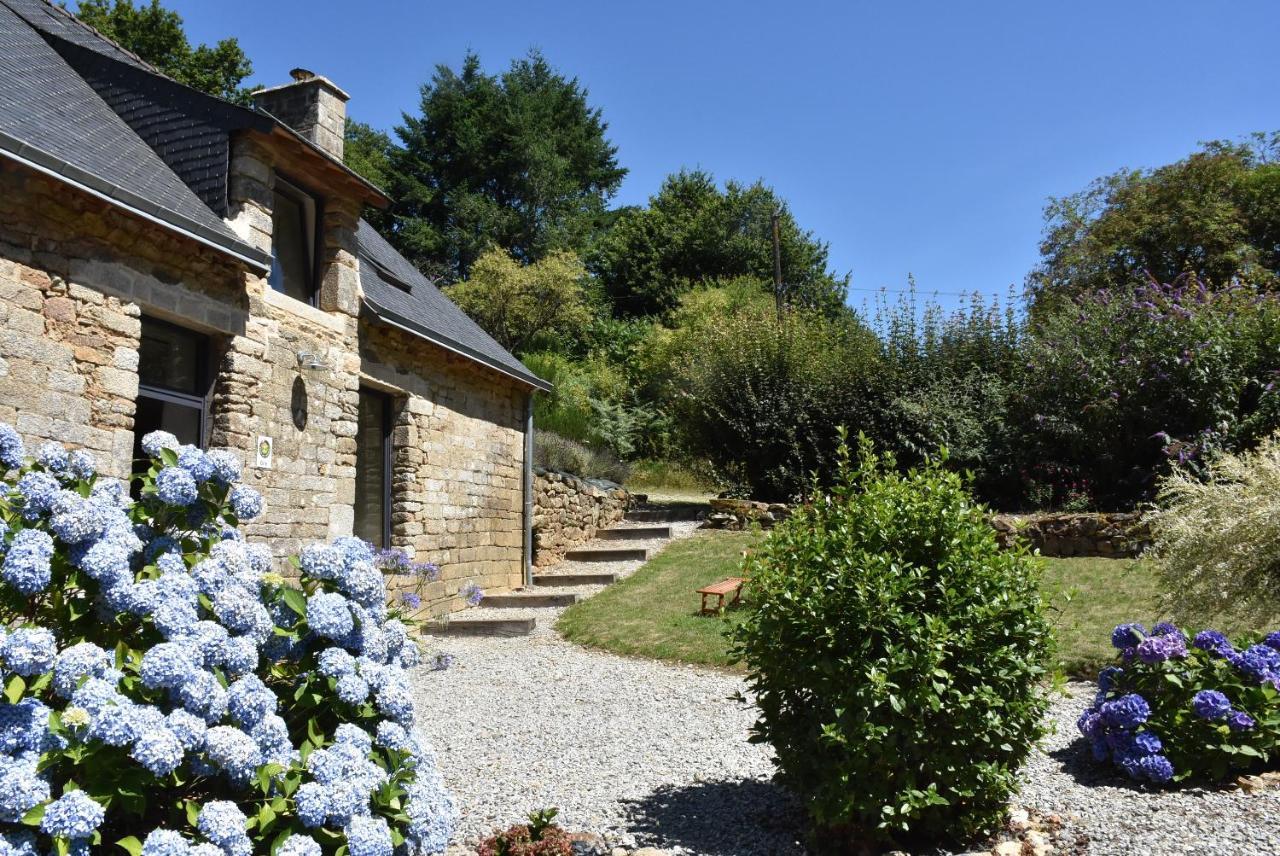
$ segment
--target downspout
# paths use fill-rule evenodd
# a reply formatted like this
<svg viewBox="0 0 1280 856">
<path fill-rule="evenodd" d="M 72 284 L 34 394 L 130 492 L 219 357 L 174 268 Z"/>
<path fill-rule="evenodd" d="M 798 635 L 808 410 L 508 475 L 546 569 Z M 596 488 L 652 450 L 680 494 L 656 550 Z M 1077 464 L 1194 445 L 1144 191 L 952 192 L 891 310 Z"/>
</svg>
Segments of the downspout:
<svg viewBox="0 0 1280 856">
<path fill-rule="evenodd" d="M 532 574 L 533 564 L 533 488 L 534 404 L 535 390 L 530 389 L 526 401 L 524 444 L 523 488 L 523 536 L 524 586 L 530 588 L 533 584 Z"/>
</svg>

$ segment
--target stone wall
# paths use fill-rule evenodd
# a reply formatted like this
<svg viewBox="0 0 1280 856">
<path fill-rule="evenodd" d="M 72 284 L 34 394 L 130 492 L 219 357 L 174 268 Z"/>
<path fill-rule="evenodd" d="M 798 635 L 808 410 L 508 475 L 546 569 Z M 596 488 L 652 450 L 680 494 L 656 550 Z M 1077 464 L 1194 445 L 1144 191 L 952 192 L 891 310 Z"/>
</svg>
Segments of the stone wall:
<svg viewBox="0 0 1280 856">
<path fill-rule="evenodd" d="M 1100 557 L 1125 558 L 1138 556 L 1150 543 L 1151 535 L 1148 525 L 1138 513 L 1049 513 L 1026 515 L 995 515 L 991 521 L 1003 546 L 1008 545 L 1016 538 L 1020 538 L 1043 555 L 1050 557 Z"/>
<path fill-rule="evenodd" d="M 472 581 L 491 594 L 523 584 L 523 467 L 525 410 L 529 391 L 502 376 L 399 330 L 384 327 L 362 319 L 362 381 L 394 395 L 392 542 L 419 561 L 433 561 L 441 567 L 442 581 L 429 585 L 423 593 L 426 608 L 438 612 L 462 607 L 457 591 Z"/>
<path fill-rule="evenodd" d="M 210 336 L 215 378 L 209 402 L 209 445 L 235 450 L 246 463 L 245 481 L 264 493 L 264 517 L 247 525 L 247 532 L 283 559 L 304 543 L 352 533 L 358 388 L 364 383 L 395 395 L 392 544 L 441 566 L 444 578 L 424 592 L 427 607 L 437 612 L 457 607 L 457 589 L 472 581 L 493 592 L 521 584 L 523 571 L 523 430 L 527 388 L 421 340 L 361 319 L 355 231 L 359 206 L 330 198 L 324 206 L 321 284 L 317 308 L 278 294 L 257 274 L 204 246 L 20 166 L 0 162 L 0 421 L 14 424 L 30 445 L 51 439 L 95 452 L 103 472 L 120 478 L 129 475 L 138 387 L 138 346 L 143 316 L 169 321 Z M 264 250 L 271 246 L 271 185 L 279 153 L 260 140 L 240 139 L 233 146 L 229 222 L 242 239 Z M 260 435 L 274 438 L 272 468 L 253 468 L 253 450 Z M 301 368 L 299 350 L 318 355 L 324 368 Z"/>
<path fill-rule="evenodd" d="M 712 498 L 710 502 L 710 509 L 702 528 L 714 528 L 738 531 L 747 529 L 754 525 L 767 529 L 788 517 L 791 510 L 788 505 L 779 503 L 767 503 L 738 499 Z"/>
<path fill-rule="evenodd" d="M 568 551 L 586 543 L 594 538 L 597 529 L 606 528 L 622 520 L 632 500 L 626 490 L 607 482 L 591 482 L 567 473 L 546 470 L 536 467 L 534 484 L 534 563 L 541 566 L 556 563 Z"/>
<path fill-rule="evenodd" d="M 244 326 L 242 270 L 218 254 L 51 179 L 0 160 L 0 366 L 0 419 L 14 425 L 32 445 L 49 439 L 94 452 L 103 473 L 117 477 L 128 476 L 132 456 L 140 323 L 143 307 L 160 319 L 182 316 L 186 325 L 202 332 L 233 334 Z"/>
</svg>

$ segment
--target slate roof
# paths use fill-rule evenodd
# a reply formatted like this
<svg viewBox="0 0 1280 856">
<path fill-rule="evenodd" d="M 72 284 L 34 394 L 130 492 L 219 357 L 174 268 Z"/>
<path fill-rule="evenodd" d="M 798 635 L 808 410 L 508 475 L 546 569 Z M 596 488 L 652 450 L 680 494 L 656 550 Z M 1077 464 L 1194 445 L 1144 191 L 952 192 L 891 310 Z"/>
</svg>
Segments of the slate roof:
<svg viewBox="0 0 1280 856">
<path fill-rule="evenodd" d="M 360 277 L 366 305 L 373 315 L 380 320 L 404 328 L 432 342 L 541 390 L 551 390 L 551 385 L 531 372 L 443 294 L 436 285 L 399 254 L 368 222 L 361 220 L 357 231 L 360 259 Z"/>
<path fill-rule="evenodd" d="M 76 44 L 107 56 L 110 43 L 48 4 L 31 0 L 0 0 L 0 152 L 56 177 L 262 268 L 270 266 L 269 256 L 241 241 L 235 234 L 123 120 L 30 22 L 48 23 L 52 31 L 76 38 Z M 114 59 L 145 70 L 145 63 L 116 47 Z M 97 41 L 96 49 L 81 44 Z"/>
</svg>

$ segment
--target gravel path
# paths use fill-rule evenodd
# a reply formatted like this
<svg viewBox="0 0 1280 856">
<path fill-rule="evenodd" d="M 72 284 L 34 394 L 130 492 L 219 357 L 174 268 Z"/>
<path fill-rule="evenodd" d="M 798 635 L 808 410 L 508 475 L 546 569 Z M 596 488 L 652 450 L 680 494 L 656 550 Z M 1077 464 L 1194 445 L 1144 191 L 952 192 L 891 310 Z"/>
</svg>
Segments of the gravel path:
<svg viewBox="0 0 1280 856">
<path fill-rule="evenodd" d="M 458 796 L 463 814 L 457 840 L 467 844 L 540 808 L 558 806 L 564 826 L 599 833 L 613 846 L 653 846 L 701 856 L 801 856 L 802 812 L 771 780 L 774 768 L 770 750 L 746 742 L 754 711 L 730 699 L 745 686 L 735 675 L 587 650 L 561 640 L 552 628 L 560 609 L 476 609 L 467 615 L 536 616 L 536 633 L 524 638 L 447 638 L 425 642 L 457 656 L 456 664 L 446 672 L 426 674 L 416 683 L 421 729 L 437 750 L 446 781 Z M 1065 818 L 1066 852 L 1106 856 L 1196 854 L 1207 856 L 1266 856 L 1280 853 L 1280 790 L 1246 793 L 1237 789 L 1148 791 L 1132 786 L 1123 775 L 1093 763 L 1074 725 L 1095 690 L 1092 684 L 1077 683 L 1054 701 L 1049 716 L 1057 729 L 1028 763 L 1017 805 Z M 575 574 L 585 568 L 629 575 L 641 564 L 635 563 L 563 563 L 554 570 Z M 593 593 L 601 587 L 541 588 L 537 590 Z M 677 538 L 692 533 L 693 524 L 675 524 Z"/>
</svg>

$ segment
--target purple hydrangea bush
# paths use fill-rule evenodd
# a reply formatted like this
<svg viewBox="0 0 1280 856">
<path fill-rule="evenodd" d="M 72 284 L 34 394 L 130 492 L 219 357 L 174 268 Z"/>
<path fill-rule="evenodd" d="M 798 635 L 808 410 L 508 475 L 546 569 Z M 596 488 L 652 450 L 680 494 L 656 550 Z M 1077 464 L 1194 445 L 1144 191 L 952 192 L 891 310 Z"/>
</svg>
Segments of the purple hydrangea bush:
<svg viewBox="0 0 1280 856">
<path fill-rule="evenodd" d="M 1139 623 L 1117 625 L 1110 640 L 1118 652 L 1118 663 L 1099 673 L 1097 697 L 1076 723 L 1097 761 L 1113 763 L 1134 779 L 1157 786 L 1191 779 L 1220 781 L 1244 771 L 1260 768 L 1280 757 L 1280 632 L 1234 644 L 1218 630 L 1203 630 L 1191 638 L 1175 625 L 1163 621 L 1149 630 Z"/>
<path fill-rule="evenodd" d="M 273 572 L 269 551 L 244 539 L 239 524 L 262 513 L 262 496 L 240 481 L 240 463 L 233 454 L 181 445 L 165 431 L 148 434 L 142 445 L 150 460 L 134 501 L 126 484 L 96 474 L 92 456 L 47 442 L 30 459 L 16 430 L 0 424 L 0 829 L 0 853 L 86 853 L 121 849 L 136 856 L 246 856 L 250 854 L 383 856 L 443 852 L 456 819 L 455 803 L 444 787 L 432 753 L 414 734 L 414 706 L 408 672 L 421 658 L 407 625 L 388 609 L 385 585 L 371 546 L 352 537 L 306 547 L 296 561 L 296 580 Z"/>
</svg>

